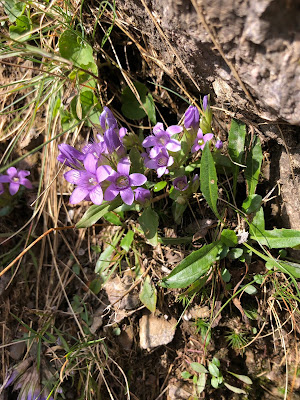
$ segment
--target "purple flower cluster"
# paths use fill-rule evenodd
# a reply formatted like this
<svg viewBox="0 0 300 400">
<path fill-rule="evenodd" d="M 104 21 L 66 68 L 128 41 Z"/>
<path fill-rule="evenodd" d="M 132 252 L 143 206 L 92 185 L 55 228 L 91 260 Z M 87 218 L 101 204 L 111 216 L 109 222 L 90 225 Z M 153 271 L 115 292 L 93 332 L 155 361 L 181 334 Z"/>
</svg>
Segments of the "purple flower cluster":
<svg viewBox="0 0 300 400">
<path fill-rule="evenodd" d="M 38 370 L 36 365 L 33 361 L 33 357 L 31 357 L 24 360 L 20 363 L 15 366 L 14 369 L 10 370 L 3 384 L 0 388 L 0 393 L 9 386 L 13 385 L 13 391 L 20 391 L 18 396 L 18 400 L 54 400 L 50 393 L 47 389 L 42 387 Z M 47 379 L 51 375 L 50 371 L 44 371 Z"/>
<path fill-rule="evenodd" d="M 145 157 L 145 166 L 151 169 L 155 169 L 159 178 L 163 175 L 169 172 L 168 168 L 174 163 L 174 158 L 169 153 L 169 151 L 173 153 L 180 151 L 181 145 L 179 141 L 173 138 L 173 136 L 181 132 L 183 129 L 182 127 L 175 125 L 171 126 L 165 130 L 162 123 L 157 123 L 153 129 L 153 134 L 145 138 L 142 144 L 149 152 Z M 148 150 L 151 146 L 151 150 Z"/>
<path fill-rule="evenodd" d="M 9 192 L 12 196 L 15 195 L 18 191 L 21 185 L 22 185 L 29 189 L 32 189 L 32 184 L 26 177 L 31 174 L 30 173 L 29 171 L 23 170 L 19 170 L 14 167 L 9 167 L 6 172 L 6 175 L 0 175 L 0 195 L 4 193 L 5 189 L 3 183 L 8 183 L 9 185 Z"/>
<path fill-rule="evenodd" d="M 64 174 L 65 179 L 76 186 L 70 198 L 70 204 L 76 204 L 84 200 L 88 200 L 97 205 L 102 204 L 103 200 L 112 201 L 119 193 L 124 203 L 131 205 L 135 197 L 136 201 L 143 202 L 150 196 L 150 192 L 146 189 L 136 192 L 139 186 L 143 185 L 147 179 L 143 174 L 137 173 L 130 174 L 130 161 L 126 154 L 126 149 L 123 143 L 123 139 L 127 132 L 126 128 L 118 129 L 117 122 L 112 112 L 105 106 L 100 118 L 100 124 L 103 132 L 97 135 L 97 140 L 87 145 L 80 151 L 71 146 L 64 144 L 59 145 L 60 154 L 57 159 L 72 169 Z"/>
</svg>

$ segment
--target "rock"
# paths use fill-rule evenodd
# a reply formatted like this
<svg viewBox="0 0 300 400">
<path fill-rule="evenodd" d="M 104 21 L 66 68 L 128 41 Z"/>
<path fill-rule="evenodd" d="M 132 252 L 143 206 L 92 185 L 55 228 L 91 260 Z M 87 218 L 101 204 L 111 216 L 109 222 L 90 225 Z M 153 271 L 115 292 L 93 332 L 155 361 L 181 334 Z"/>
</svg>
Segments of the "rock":
<svg viewBox="0 0 300 400">
<path fill-rule="evenodd" d="M 183 388 L 183 383 L 179 381 L 177 381 L 173 384 L 170 384 L 169 387 L 167 400 L 186 400 L 191 398 L 192 394 L 192 392 L 187 391 L 184 385 L 184 387 Z"/>
<path fill-rule="evenodd" d="M 139 40 L 139 30 L 147 41 L 144 46 L 149 52 L 149 60 L 155 56 L 171 77 L 182 78 L 190 91 L 193 90 L 198 98 L 199 92 L 215 94 L 217 102 L 245 112 L 251 111 L 266 119 L 275 120 L 283 119 L 292 124 L 300 124 L 300 65 L 298 61 L 300 50 L 299 30 L 300 24 L 299 2 L 282 0 L 263 0 L 259 1 L 241 0 L 203 0 L 199 1 L 173 0 L 119 0 L 117 6 L 120 20 L 132 28 L 129 32 Z M 214 30 L 215 42 L 223 52 L 223 56 L 213 43 L 211 34 Z M 242 87 L 241 82 L 252 97 L 256 105 L 252 105 L 252 100 Z M 239 82 L 232 68 L 238 73 Z M 152 61 L 151 66 L 155 72 L 155 65 Z M 198 5 L 195 10 L 194 3 Z M 144 54 L 146 60 L 148 55 Z"/>
<path fill-rule="evenodd" d="M 137 293 L 133 291 L 125 295 L 125 294 L 132 285 L 133 281 L 131 277 L 126 274 L 122 279 L 118 276 L 117 276 L 106 283 L 105 288 L 104 288 L 108 297 L 110 304 L 116 304 L 113 306 L 117 309 L 121 310 L 125 309 L 126 310 L 130 310 L 134 309 L 138 306 L 139 302 L 139 297 Z"/>
<path fill-rule="evenodd" d="M 173 340 L 175 333 L 176 325 L 177 321 L 173 318 L 170 319 L 170 321 L 165 320 L 163 316 L 159 317 L 152 315 L 143 315 L 139 322 L 140 334 L 140 347 L 143 349 L 150 349 L 154 348 L 158 346 L 165 345 L 169 343 Z"/>
<path fill-rule="evenodd" d="M 198 318 L 202 318 L 201 319 L 210 317 L 211 312 L 208 306 L 200 307 L 202 306 L 195 305 L 197 306 L 192 307 L 189 309 L 187 311 L 184 315 L 184 319 L 188 321 L 189 320 L 194 319 L 192 320 L 197 320 Z"/>
</svg>

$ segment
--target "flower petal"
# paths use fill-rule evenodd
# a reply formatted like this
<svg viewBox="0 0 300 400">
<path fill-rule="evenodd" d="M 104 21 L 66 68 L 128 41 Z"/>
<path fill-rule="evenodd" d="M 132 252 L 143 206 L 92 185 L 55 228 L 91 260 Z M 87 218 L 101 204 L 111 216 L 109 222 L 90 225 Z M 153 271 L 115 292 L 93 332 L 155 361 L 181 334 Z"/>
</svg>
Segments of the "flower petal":
<svg viewBox="0 0 300 400">
<path fill-rule="evenodd" d="M 203 133 L 200 127 L 197 133 L 197 139 L 203 139 Z"/>
<path fill-rule="evenodd" d="M 106 180 L 111 174 L 113 170 L 112 169 L 109 165 L 101 165 L 101 166 L 97 168 L 96 174 L 98 182 L 101 182 Z"/>
<path fill-rule="evenodd" d="M 72 169 L 64 174 L 64 178 L 69 182 L 73 184 L 77 184 L 80 180 L 80 171 Z"/>
<path fill-rule="evenodd" d="M 157 169 L 157 175 L 159 179 L 164 173 L 165 173 L 167 168 L 165 167 L 167 166 L 163 166 L 158 168 Z"/>
<path fill-rule="evenodd" d="M 11 178 L 9 176 L 5 175 L 0 175 L 0 182 L 4 183 L 12 181 L 11 180 Z"/>
<path fill-rule="evenodd" d="M 167 165 L 168 167 L 172 165 L 174 162 L 174 158 L 171 156 L 170 155 Z"/>
<path fill-rule="evenodd" d="M 9 187 L 9 191 L 12 196 L 18 192 L 20 185 L 21 184 L 13 182 L 11 183 L 10 183 Z"/>
<path fill-rule="evenodd" d="M 85 157 L 84 162 L 84 166 L 87 171 L 92 173 L 95 174 L 96 172 L 96 165 L 98 160 L 91 154 L 90 153 Z"/>
<path fill-rule="evenodd" d="M 215 134 L 210 133 L 206 133 L 208 134 L 205 134 L 203 138 L 204 142 L 206 142 L 212 139 L 214 135 Z"/>
<path fill-rule="evenodd" d="M 162 132 L 160 131 L 164 131 L 164 128 L 163 123 L 160 122 L 156 124 L 153 129 L 153 132 L 156 136 L 156 134 Z"/>
<path fill-rule="evenodd" d="M 175 152 L 180 151 L 181 147 L 181 146 L 180 142 L 174 139 L 170 139 L 169 143 L 167 143 L 166 148 L 170 151 Z"/>
<path fill-rule="evenodd" d="M 156 140 L 155 136 L 151 135 L 147 137 L 146 137 L 142 143 L 142 146 L 146 148 L 146 147 L 150 147 L 155 145 L 156 144 Z"/>
<path fill-rule="evenodd" d="M 89 192 L 90 198 L 93 203 L 97 205 L 101 205 L 101 204 L 103 200 L 103 193 L 102 189 L 100 185 L 97 185 L 93 190 Z"/>
<path fill-rule="evenodd" d="M 76 204 L 80 202 L 85 199 L 89 192 L 88 190 L 82 187 L 76 187 L 70 197 L 69 202 L 71 204 Z"/>
<path fill-rule="evenodd" d="M 120 174 L 125 175 L 129 175 L 130 168 L 130 164 L 131 165 L 128 157 L 124 157 L 126 158 L 121 159 L 117 166 L 117 170 Z"/>
<path fill-rule="evenodd" d="M 166 131 L 168 133 L 172 136 L 175 134 L 182 132 L 183 128 L 181 126 L 173 125 L 169 127 L 168 127 Z"/>
<path fill-rule="evenodd" d="M 140 173 L 134 173 L 130 175 L 129 174 L 130 182 L 130 186 L 140 186 L 144 184 L 147 180 L 146 176 Z"/>
<path fill-rule="evenodd" d="M 104 195 L 104 199 L 107 201 L 110 201 L 114 199 L 119 193 L 119 192 L 114 185 L 110 185 L 106 190 Z"/>
<path fill-rule="evenodd" d="M 127 205 L 131 205 L 133 203 L 134 199 L 134 194 L 131 188 L 126 188 L 128 189 L 121 190 L 120 193 L 122 199 Z"/>
<path fill-rule="evenodd" d="M 15 176 L 16 174 L 17 176 L 17 172 L 18 172 L 16 168 L 15 167 L 12 167 L 8 168 L 6 172 L 9 177 L 11 178 Z"/>
<path fill-rule="evenodd" d="M 32 189 L 33 187 L 32 183 L 27 179 L 26 178 L 22 178 L 20 181 L 20 184 L 24 186 L 29 189 Z"/>
</svg>

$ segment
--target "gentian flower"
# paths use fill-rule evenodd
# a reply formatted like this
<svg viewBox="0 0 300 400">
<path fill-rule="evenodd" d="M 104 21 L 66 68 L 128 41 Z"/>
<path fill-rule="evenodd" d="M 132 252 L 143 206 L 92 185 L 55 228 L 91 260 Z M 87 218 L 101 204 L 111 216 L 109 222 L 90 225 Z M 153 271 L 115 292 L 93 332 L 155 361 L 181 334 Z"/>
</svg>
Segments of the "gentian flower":
<svg viewBox="0 0 300 400">
<path fill-rule="evenodd" d="M 64 174 L 65 179 L 69 182 L 77 185 L 72 194 L 69 201 L 72 204 L 76 204 L 80 202 L 85 199 L 87 200 L 91 200 L 94 204 L 99 205 L 103 202 L 103 191 L 101 185 L 102 182 L 107 179 L 112 171 L 111 167 L 107 165 L 102 165 L 97 168 L 97 164 L 98 160 L 91 154 L 88 154 L 84 160 L 84 164 L 85 170 L 70 170 Z"/>
<path fill-rule="evenodd" d="M 186 176 L 182 176 L 174 179 L 173 184 L 174 188 L 177 190 L 181 191 L 185 191 L 188 187 L 189 186 L 187 181 L 187 177 Z"/>
<path fill-rule="evenodd" d="M 14 167 L 10 167 L 6 172 L 7 175 L 4 175 L 0 176 L 0 183 L 9 183 L 9 191 L 12 196 L 16 194 L 18 192 L 20 185 L 22 185 L 29 189 L 32 189 L 32 185 L 30 181 L 25 177 L 31 174 L 29 173 L 31 172 L 24 170 L 18 170 Z"/>
<path fill-rule="evenodd" d="M 157 155 L 153 158 L 145 162 L 145 166 L 148 168 L 157 170 L 157 175 L 159 178 L 164 174 L 169 172 L 170 171 L 166 168 L 170 166 L 174 163 L 174 161 L 173 157 L 168 154 L 167 150 L 163 147 L 162 147 Z"/>
<path fill-rule="evenodd" d="M 110 128 L 114 128 L 113 129 L 117 128 L 117 121 L 109 108 L 105 106 L 103 109 L 103 111 L 100 116 L 99 121 L 100 119 L 100 124 L 103 130 L 104 131 L 105 131 Z"/>
<path fill-rule="evenodd" d="M 175 125 L 168 127 L 165 131 L 162 123 L 157 123 L 153 129 L 154 136 L 153 134 L 145 138 L 142 144 L 145 148 L 154 146 L 153 147 L 150 152 L 150 157 L 153 158 L 159 153 L 162 148 L 164 148 L 172 152 L 176 152 L 181 149 L 181 145 L 179 141 L 171 138 L 174 134 L 180 133 L 183 129 L 182 127 Z"/>
<path fill-rule="evenodd" d="M 216 150 L 217 149 L 221 149 L 223 146 L 223 142 L 221 140 L 217 140 L 216 144 L 215 145 Z"/>
<path fill-rule="evenodd" d="M 192 106 L 189 106 L 185 113 L 185 117 L 184 124 L 185 128 L 190 128 L 197 129 L 199 125 L 200 115 L 197 107 L 190 105 Z"/>
<path fill-rule="evenodd" d="M 121 154 L 125 153 L 125 149 L 122 143 L 119 135 L 116 131 L 114 127 L 107 129 L 104 133 L 104 142 L 107 148 L 109 154 L 115 151 L 116 151 Z"/>
<path fill-rule="evenodd" d="M 191 152 L 193 153 L 201 149 L 202 151 L 207 141 L 210 141 L 213 137 L 214 136 L 212 133 L 208 133 L 204 135 L 203 134 L 202 130 L 199 128 L 197 135 L 197 136 L 192 147 Z"/>
<path fill-rule="evenodd" d="M 208 104 L 208 95 L 207 95 L 203 97 L 203 110 L 206 111 Z"/>
<path fill-rule="evenodd" d="M 80 151 L 76 149 L 72 146 L 63 143 L 63 144 L 58 145 L 58 150 L 59 148 L 60 153 L 57 158 L 58 161 L 72 168 L 76 167 L 80 167 L 81 165 L 79 161 L 82 161 L 84 158 L 84 154 Z"/>
<path fill-rule="evenodd" d="M 147 189 L 141 187 L 137 187 L 139 188 L 134 189 L 135 195 L 135 200 L 140 203 L 143 204 L 145 204 L 149 199 L 150 201 L 150 191 Z"/>
<path fill-rule="evenodd" d="M 119 193 L 124 203 L 130 205 L 134 202 L 134 193 L 131 187 L 137 186 L 141 186 L 146 182 L 147 178 L 142 174 L 138 173 L 134 173 L 129 175 L 130 167 L 130 162 L 128 157 L 121 159 L 117 166 L 117 172 L 113 171 L 106 179 L 112 183 L 106 190 L 103 198 L 107 201 L 112 201 Z"/>
</svg>

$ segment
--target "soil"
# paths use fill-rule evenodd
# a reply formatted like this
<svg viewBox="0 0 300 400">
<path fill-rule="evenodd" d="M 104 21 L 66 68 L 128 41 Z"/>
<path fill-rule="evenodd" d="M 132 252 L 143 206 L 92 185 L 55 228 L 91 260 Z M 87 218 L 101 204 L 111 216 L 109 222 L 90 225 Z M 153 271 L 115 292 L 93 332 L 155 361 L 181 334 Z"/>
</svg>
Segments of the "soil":
<svg viewBox="0 0 300 400">
<path fill-rule="evenodd" d="M 186 370 L 192 373 L 190 363 L 211 361 L 215 357 L 221 361 L 220 369 L 228 384 L 246 390 L 246 395 L 234 393 L 225 387 L 214 389 L 209 383 L 199 398 L 212 399 L 283 399 L 286 381 L 288 385 L 288 399 L 300 399 L 300 380 L 298 376 L 298 345 L 299 335 L 297 303 L 283 273 L 268 275 L 264 263 L 254 256 L 248 270 L 242 262 L 230 261 L 226 266 L 232 276 L 231 284 L 233 288 L 243 279 L 245 284 L 257 273 L 266 278 L 256 295 L 244 294 L 226 307 L 215 321 L 207 347 L 205 326 L 231 296 L 219 274 L 215 273 L 215 283 L 208 283 L 205 296 L 197 295 L 186 305 L 180 291 L 163 289 L 157 283 L 184 257 L 207 241 L 212 241 L 210 229 L 200 230 L 192 245 L 150 246 L 142 235 L 136 234 L 136 246 L 141 258 L 137 261 L 132 250 L 119 264 L 118 274 L 113 274 L 108 285 L 95 295 L 89 289 L 97 276 L 94 271 L 99 254 L 90 247 L 104 249 L 120 229 L 102 220 L 103 225 L 84 230 L 70 229 L 60 232 L 51 233 L 22 258 L 21 264 L 0 278 L 0 319 L 2 327 L 1 368 L 3 381 L 7 369 L 23 358 L 26 349 L 12 344 L 14 340 L 23 338 L 39 330 L 46 336 L 41 349 L 43 364 L 41 374 L 51 365 L 54 370 L 65 373 L 63 383 L 65 399 L 100 399 L 176 400 L 192 398 L 194 388 L 191 380 L 183 380 L 181 373 Z M 248 132 L 259 134 L 262 141 L 264 154 L 263 174 L 257 191 L 264 197 L 276 186 L 270 197 L 276 197 L 266 204 L 267 228 L 280 227 L 300 229 L 299 175 L 300 171 L 300 127 L 277 122 L 281 119 L 300 124 L 297 66 L 292 63 L 298 44 L 294 36 L 298 19 L 296 3 L 265 0 L 261 6 L 246 2 L 201 2 L 206 19 L 215 29 L 219 41 L 255 100 L 258 111 L 252 105 L 248 97 L 234 80 L 226 63 L 214 50 L 206 30 L 199 26 L 195 9 L 184 1 L 168 0 L 162 8 L 162 2 L 147 2 L 152 15 L 166 34 L 178 53 L 173 64 L 173 55 L 140 1 L 119 0 L 118 19 L 110 37 L 121 63 L 134 80 L 144 82 L 152 90 L 159 112 L 168 125 L 175 123 L 182 117 L 186 104 L 163 87 L 194 96 L 192 78 L 198 83 L 201 94 L 212 92 L 216 106 L 224 106 L 228 112 L 215 109 L 214 129 L 225 142 L 231 115 L 239 116 L 247 125 Z M 0 221 L 2 255 L 10 255 L 1 259 L 2 267 L 19 254 L 30 231 L 22 228 L 30 219 L 44 153 L 37 153 L 19 167 L 30 168 L 35 186 L 34 191 L 25 191 L 19 204 L 12 213 Z M 135 275 L 131 267 L 139 262 L 143 273 L 149 266 L 149 274 L 158 291 L 156 318 L 177 322 L 175 335 L 169 334 L 170 342 L 147 348 L 140 345 L 141 321 L 154 319 L 138 300 L 139 285 L 127 294 Z M 49 216 L 56 206 L 59 226 L 77 222 L 86 210 L 89 203 L 71 206 L 65 193 L 68 188 L 61 173 L 56 180 L 54 195 L 63 202 L 63 206 L 49 204 L 34 228 L 33 240 L 51 227 L 53 223 Z M 174 226 L 168 201 L 164 198 L 159 204 L 162 210 L 159 231 L 162 236 L 177 238 L 195 232 L 200 222 L 215 219 L 207 207 L 199 207 L 196 198 L 191 203 L 192 212 L 187 210 L 182 226 Z M 105 61 L 103 53 L 99 52 L 100 78 L 109 83 L 101 94 L 107 100 L 114 97 L 110 107 L 120 113 L 120 87 L 125 84 L 121 72 L 112 66 L 100 66 Z M 94 340 L 105 338 L 103 342 L 82 349 L 74 359 L 66 360 L 61 338 L 52 343 L 50 333 L 57 338 L 57 332 L 62 333 L 69 346 L 75 345 L 81 336 L 79 325 Z M 34 131 L 15 148 L 12 158 L 18 157 L 40 143 L 44 134 L 45 121 L 42 109 Z M 80 397 L 87 378 L 85 374 L 87 363 L 94 374 L 94 391 L 87 397 Z M 125 226 L 137 226 L 138 213 L 126 213 Z M 251 377 L 253 384 L 247 386 L 227 371 Z M 229 343 L 234 333 L 245 339 L 239 347 Z M 10 390 L 1 395 L 0 400 L 13 400 L 18 396 Z M 2 75 L 2 85 L 12 79 L 8 65 Z M 238 201 L 242 201 L 246 184 L 241 176 Z M 284 23 L 280 24 L 274 16 L 281 6 Z M 4 151 L 7 143 L 1 132 L 1 147 Z M 79 140 L 84 141 L 89 131 L 86 127 Z M 150 79 L 162 86 L 153 87 L 148 83 Z M 29 353 L 36 357 L 37 351 L 33 345 Z M 292 294 L 287 303 L 284 291 Z M 271 73 L 277 76 L 276 84 L 270 77 Z M 20 234 L 10 238 L 11 233 L 20 230 Z M 105 49 L 113 58 L 112 51 L 108 45 Z M 122 294 L 122 302 L 114 304 Z M 187 69 L 183 68 L 178 58 L 182 60 Z M 286 60 L 279 64 L 274 59 Z M 125 32 L 119 27 L 124 23 Z M 276 122 L 268 122 L 262 116 Z M 138 45 L 146 49 L 146 54 Z"/>
</svg>

